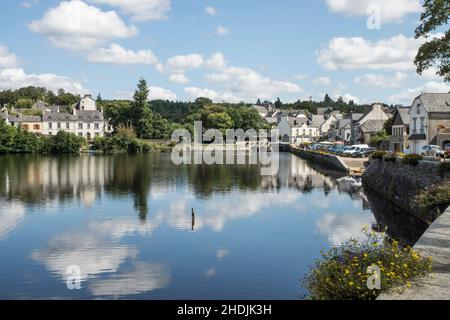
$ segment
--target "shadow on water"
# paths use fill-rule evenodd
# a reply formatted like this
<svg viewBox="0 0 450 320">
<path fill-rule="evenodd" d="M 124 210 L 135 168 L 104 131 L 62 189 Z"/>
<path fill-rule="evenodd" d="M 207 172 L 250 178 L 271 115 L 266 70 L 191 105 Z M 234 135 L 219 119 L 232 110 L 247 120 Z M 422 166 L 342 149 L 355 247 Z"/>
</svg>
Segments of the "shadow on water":
<svg viewBox="0 0 450 320">
<path fill-rule="evenodd" d="M 421 220 L 405 210 L 380 196 L 379 194 L 371 190 L 365 190 L 366 196 L 375 218 L 377 222 L 377 226 L 373 226 L 383 230 L 387 228 L 388 235 L 393 238 L 400 241 L 406 245 L 414 245 L 420 238 L 428 228 L 429 224 Z"/>
</svg>

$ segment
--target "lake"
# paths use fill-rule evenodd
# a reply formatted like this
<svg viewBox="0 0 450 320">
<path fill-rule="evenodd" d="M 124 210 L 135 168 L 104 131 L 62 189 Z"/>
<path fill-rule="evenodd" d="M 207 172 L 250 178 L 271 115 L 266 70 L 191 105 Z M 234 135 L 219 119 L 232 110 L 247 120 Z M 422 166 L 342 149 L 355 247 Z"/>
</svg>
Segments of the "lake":
<svg viewBox="0 0 450 320">
<path fill-rule="evenodd" d="M 321 170 L 292 154 L 282 153 L 280 157 L 280 170 L 276 176 L 261 176 L 259 165 L 189 165 L 175 166 L 170 159 L 170 154 L 126 155 L 89 155 L 56 157 L 34 156 L 0 156 L 0 299 L 275 299 L 301 299 L 305 293 L 300 281 L 314 260 L 320 257 L 320 251 L 338 245 L 352 237 L 360 237 L 363 225 L 373 226 L 376 220 L 363 191 L 339 180 L 343 175 Z M 69 287 L 73 271 L 80 283 L 79 288 Z"/>
</svg>

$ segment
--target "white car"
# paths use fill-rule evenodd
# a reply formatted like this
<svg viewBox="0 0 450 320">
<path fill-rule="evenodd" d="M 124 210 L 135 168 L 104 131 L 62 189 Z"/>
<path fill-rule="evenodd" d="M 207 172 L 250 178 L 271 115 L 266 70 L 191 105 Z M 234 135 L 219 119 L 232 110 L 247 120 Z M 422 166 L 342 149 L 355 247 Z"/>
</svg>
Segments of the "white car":
<svg viewBox="0 0 450 320">
<path fill-rule="evenodd" d="M 369 149 L 369 146 L 367 145 L 354 145 L 349 148 L 351 149 L 345 150 L 342 154 L 342 156 L 346 157 L 347 156 L 352 156 L 353 153 L 356 153 L 366 149 Z"/>
<path fill-rule="evenodd" d="M 421 154 L 422 156 L 439 157 L 444 157 L 444 150 L 442 150 L 439 146 L 435 145 L 426 145 L 422 147 Z"/>
</svg>

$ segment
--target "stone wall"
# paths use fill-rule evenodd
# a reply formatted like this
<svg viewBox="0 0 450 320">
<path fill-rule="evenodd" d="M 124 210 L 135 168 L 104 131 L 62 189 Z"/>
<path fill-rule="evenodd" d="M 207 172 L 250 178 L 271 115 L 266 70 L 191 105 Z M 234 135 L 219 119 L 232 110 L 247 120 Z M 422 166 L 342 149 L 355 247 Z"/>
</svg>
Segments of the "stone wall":
<svg viewBox="0 0 450 320">
<path fill-rule="evenodd" d="M 399 159 L 396 163 L 379 160 L 372 160 L 366 165 L 366 169 L 362 179 L 364 188 L 373 191 L 426 222 L 431 223 L 441 214 L 444 209 L 438 208 L 432 211 L 425 212 L 414 205 L 412 200 L 420 193 L 428 190 L 434 185 L 441 183 L 446 179 L 450 179 L 450 173 L 443 174 L 439 172 L 439 163 L 430 161 L 421 161 L 417 166 L 403 165 Z"/>
<path fill-rule="evenodd" d="M 348 173 L 350 171 L 346 164 L 342 162 L 340 158 L 334 155 L 324 155 L 317 153 L 302 150 L 291 146 L 290 151 L 295 154 L 301 158 L 322 166 L 326 169 L 334 170 L 336 171 Z"/>
</svg>

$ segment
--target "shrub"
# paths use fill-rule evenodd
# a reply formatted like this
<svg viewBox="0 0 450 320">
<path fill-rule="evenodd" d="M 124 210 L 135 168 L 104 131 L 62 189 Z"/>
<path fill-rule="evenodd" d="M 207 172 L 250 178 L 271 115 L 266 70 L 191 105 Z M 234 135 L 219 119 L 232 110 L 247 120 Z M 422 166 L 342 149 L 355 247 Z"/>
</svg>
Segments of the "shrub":
<svg viewBox="0 0 450 320">
<path fill-rule="evenodd" d="M 396 155 L 392 153 L 389 153 L 384 156 L 384 160 L 387 162 L 396 162 L 397 158 L 397 156 Z"/>
<path fill-rule="evenodd" d="M 53 153 L 57 153 L 61 154 L 66 153 L 79 153 L 85 141 L 83 138 L 79 137 L 74 134 L 65 132 L 60 130 L 55 136 L 51 136 L 47 138 L 44 138 L 43 149 L 44 152 Z"/>
<path fill-rule="evenodd" d="M 383 157 L 388 153 L 384 151 L 377 151 L 375 152 L 371 155 L 372 160 L 373 159 L 375 159 L 379 160 L 383 159 Z"/>
<path fill-rule="evenodd" d="M 408 154 L 410 155 L 405 155 L 405 156 L 402 160 L 402 164 L 407 165 L 417 166 L 420 160 L 423 160 L 423 156 L 415 154 Z"/>
<path fill-rule="evenodd" d="M 414 204 L 421 209 L 430 210 L 438 206 L 450 204 L 450 181 L 445 181 L 444 183 L 434 186 L 430 189 L 417 195 L 413 200 Z"/>
<path fill-rule="evenodd" d="M 309 298 L 315 300 L 374 300 L 381 293 L 388 292 L 394 288 L 407 287 L 411 286 L 411 281 L 416 278 L 428 274 L 431 270 L 431 259 L 422 257 L 410 247 L 401 247 L 397 241 L 390 240 L 386 236 L 368 232 L 366 227 L 367 240 L 363 242 L 352 240 L 323 254 L 321 259 L 316 262 L 304 280 L 304 284 L 309 293 Z M 367 271 L 370 266 L 376 266 L 380 271 L 381 289 L 369 289 L 367 283 L 372 274 Z"/>
<path fill-rule="evenodd" d="M 450 173 L 450 162 L 445 161 L 445 162 L 440 163 L 439 167 L 438 168 L 439 174 L 441 175 L 445 175 L 446 173 Z"/>
</svg>

